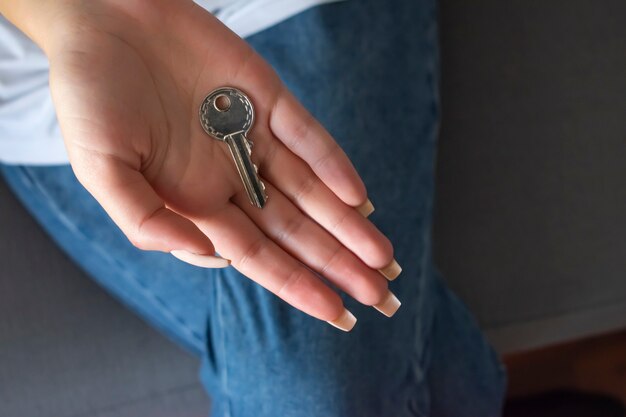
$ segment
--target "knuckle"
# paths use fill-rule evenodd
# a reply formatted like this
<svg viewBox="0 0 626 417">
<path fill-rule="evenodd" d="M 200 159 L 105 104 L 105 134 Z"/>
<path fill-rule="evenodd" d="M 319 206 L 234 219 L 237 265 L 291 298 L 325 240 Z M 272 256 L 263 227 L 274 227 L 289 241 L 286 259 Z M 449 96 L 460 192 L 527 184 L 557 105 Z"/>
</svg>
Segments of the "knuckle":
<svg viewBox="0 0 626 417">
<path fill-rule="evenodd" d="M 340 230 L 342 226 L 351 215 L 354 215 L 353 210 L 346 208 L 344 208 L 340 214 L 336 218 L 332 223 L 330 226 L 329 231 L 331 234 L 336 235 L 339 230 L 340 232 Z"/>
<path fill-rule="evenodd" d="M 298 188 L 296 192 L 293 193 L 292 197 L 294 202 L 298 203 L 302 201 L 304 197 L 313 191 L 316 187 L 320 181 L 318 177 L 313 174 L 312 173 L 309 177 L 302 181 Z"/>
<path fill-rule="evenodd" d="M 297 267 L 293 269 L 288 275 L 285 279 L 276 293 L 276 295 L 282 298 L 286 297 L 288 291 L 300 281 L 305 275 L 305 269 Z"/>
<path fill-rule="evenodd" d="M 150 232 L 150 225 L 154 219 L 160 216 L 166 215 L 168 211 L 163 205 L 150 212 L 139 220 L 135 228 L 126 235 L 133 246 L 143 250 L 151 250 L 155 248 L 155 245 Z"/>
<path fill-rule="evenodd" d="M 332 158 L 339 150 L 340 152 L 339 145 L 335 142 L 333 140 L 323 155 L 316 159 L 311 166 L 314 171 L 318 171 L 324 167 Z"/>
<path fill-rule="evenodd" d="M 326 276 L 333 267 L 346 253 L 343 249 L 339 247 L 333 253 L 324 263 L 323 267 L 319 271 L 321 275 Z"/>
<path fill-rule="evenodd" d="M 296 235 L 304 223 L 303 218 L 298 216 L 293 216 L 288 219 L 279 232 L 276 233 L 275 240 L 277 242 L 286 242 L 292 237 Z"/>
<path fill-rule="evenodd" d="M 260 160 L 261 162 L 260 167 L 265 165 L 269 166 L 273 165 L 273 161 L 276 159 L 277 153 L 279 149 L 279 145 L 273 141 L 268 141 L 267 149 L 266 149 L 265 153 L 261 159 Z"/>
<path fill-rule="evenodd" d="M 298 123 L 293 126 L 290 136 L 291 136 L 291 147 L 297 149 L 301 147 L 303 143 L 305 143 L 311 129 L 313 121 L 313 116 L 306 112 L 306 116 Z"/>
<path fill-rule="evenodd" d="M 265 245 L 268 238 L 264 235 L 262 235 L 251 243 L 250 243 L 237 262 L 237 264 L 240 268 L 245 270 L 246 266 L 255 258 L 259 255 Z"/>
</svg>

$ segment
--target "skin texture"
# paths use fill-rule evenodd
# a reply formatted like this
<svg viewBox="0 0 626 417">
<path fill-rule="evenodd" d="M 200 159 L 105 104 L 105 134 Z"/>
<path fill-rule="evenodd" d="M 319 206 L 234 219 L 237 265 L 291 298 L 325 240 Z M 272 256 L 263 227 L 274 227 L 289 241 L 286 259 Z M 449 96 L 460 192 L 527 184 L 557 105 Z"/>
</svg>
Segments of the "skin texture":
<svg viewBox="0 0 626 417">
<path fill-rule="evenodd" d="M 181 250 L 203 255 L 218 253 L 231 261 L 236 269 L 298 309 L 322 320 L 334 320 L 344 312 L 341 298 L 310 271 L 316 271 L 363 304 L 376 305 L 387 296 L 387 281 L 378 271 L 393 260 L 392 244 L 354 208 L 368 201 L 365 187 L 348 158 L 326 131 L 287 90 L 271 68 L 249 46 L 206 11 L 188 0 L 110 0 L 104 1 L 0 0 L 0 11 L 44 49 L 50 61 L 50 86 L 70 161 L 77 178 L 97 200 L 134 245 L 141 249 L 162 251 Z M 245 90 L 255 105 L 256 121 L 249 135 L 254 141 L 253 158 L 267 187 L 269 198 L 263 211 L 250 205 L 226 145 L 205 135 L 198 121 L 198 107 L 208 92 L 226 84 Z"/>
</svg>

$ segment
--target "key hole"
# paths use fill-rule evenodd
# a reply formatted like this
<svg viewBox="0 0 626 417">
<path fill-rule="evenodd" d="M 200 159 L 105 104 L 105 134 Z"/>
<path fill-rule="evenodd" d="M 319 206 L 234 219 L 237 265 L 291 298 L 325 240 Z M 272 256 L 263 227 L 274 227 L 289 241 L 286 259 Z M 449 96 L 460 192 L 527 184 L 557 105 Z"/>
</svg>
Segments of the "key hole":
<svg viewBox="0 0 626 417">
<path fill-rule="evenodd" d="M 229 97 L 226 95 L 222 94 L 218 96 L 217 96 L 214 102 L 214 106 L 216 110 L 220 112 L 224 112 L 229 110 L 231 106 L 231 101 Z"/>
</svg>

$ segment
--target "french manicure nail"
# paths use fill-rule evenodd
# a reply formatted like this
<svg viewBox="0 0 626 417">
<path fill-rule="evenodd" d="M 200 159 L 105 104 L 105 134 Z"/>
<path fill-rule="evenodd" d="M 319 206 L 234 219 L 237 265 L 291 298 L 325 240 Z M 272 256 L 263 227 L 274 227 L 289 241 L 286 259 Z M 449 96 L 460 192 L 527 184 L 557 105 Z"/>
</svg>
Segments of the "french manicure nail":
<svg viewBox="0 0 626 417">
<path fill-rule="evenodd" d="M 388 265 L 378 271 L 390 281 L 392 281 L 399 276 L 399 275 L 402 271 L 402 269 L 398 263 L 394 258 Z"/>
<path fill-rule="evenodd" d="M 326 322 L 339 329 L 347 332 L 351 330 L 354 326 L 357 320 L 355 316 L 351 312 L 344 308 L 343 312 L 337 319 L 330 321 Z"/>
<path fill-rule="evenodd" d="M 371 201 L 368 199 L 366 202 L 356 208 L 359 213 L 364 217 L 367 218 L 375 209 Z"/>
<path fill-rule="evenodd" d="M 376 308 L 380 312 L 386 316 L 389 317 L 393 316 L 400 307 L 401 303 L 395 295 L 389 290 L 388 293 L 384 300 L 380 303 L 372 307 Z"/>
<path fill-rule="evenodd" d="M 173 250 L 169 252 L 175 257 L 184 262 L 197 266 L 207 268 L 223 268 L 229 266 L 231 262 L 227 259 L 221 257 L 208 255 L 202 255 L 196 254 L 183 250 Z"/>
</svg>

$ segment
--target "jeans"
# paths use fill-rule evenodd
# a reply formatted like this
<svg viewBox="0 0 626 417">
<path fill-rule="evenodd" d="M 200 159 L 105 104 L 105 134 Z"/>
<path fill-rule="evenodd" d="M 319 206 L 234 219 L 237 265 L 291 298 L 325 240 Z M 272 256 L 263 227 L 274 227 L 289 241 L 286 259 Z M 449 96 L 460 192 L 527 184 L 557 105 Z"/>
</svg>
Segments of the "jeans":
<svg viewBox="0 0 626 417">
<path fill-rule="evenodd" d="M 433 0 L 349 0 L 315 7 L 246 39 L 271 64 L 291 90 L 330 131 L 355 164 L 363 178 L 376 210 L 369 218 L 392 240 L 403 273 L 388 286 L 404 304 L 391 319 L 341 293 L 345 306 L 359 318 L 355 328 L 347 334 L 301 312 L 231 268 L 214 270 L 199 268 L 181 262 L 167 253 L 144 251 L 134 248 L 88 192 L 78 183 L 69 165 L 53 166 L 1 165 L 1 172 L 14 193 L 60 247 L 98 283 L 162 333 L 201 358 L 200 378 L 212 399 L 212 417 L 416 417 L 490 417 L 500 415 L 506 378 L 501 364 L 463 304 L 446 288 L 432 262 L 431 229 L 434 165 L 439 117 L 436 6 Z"/>
</svg>

